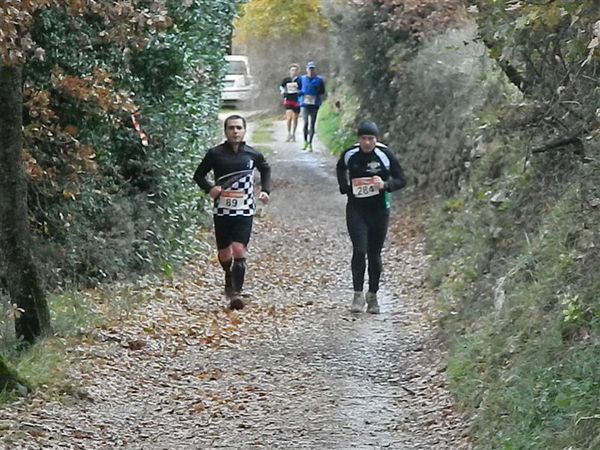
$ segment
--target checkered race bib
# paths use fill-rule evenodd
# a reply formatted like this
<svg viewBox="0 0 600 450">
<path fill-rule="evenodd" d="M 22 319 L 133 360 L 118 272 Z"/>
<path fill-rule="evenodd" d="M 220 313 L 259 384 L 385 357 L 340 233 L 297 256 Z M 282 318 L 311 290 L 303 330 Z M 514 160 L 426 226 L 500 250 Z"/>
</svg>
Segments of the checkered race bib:
<svg viewBox="0 0 600 450">
<path fill-rule="evenodd" d="M 215 203 L 214 212 L 217 216 L 253 216 L 255 211 L 254 188 L 254 181 L 253 174 L 251 173 L 234 183 L 228 188 L 223 190 L 221 194 Z"/>
</svg>

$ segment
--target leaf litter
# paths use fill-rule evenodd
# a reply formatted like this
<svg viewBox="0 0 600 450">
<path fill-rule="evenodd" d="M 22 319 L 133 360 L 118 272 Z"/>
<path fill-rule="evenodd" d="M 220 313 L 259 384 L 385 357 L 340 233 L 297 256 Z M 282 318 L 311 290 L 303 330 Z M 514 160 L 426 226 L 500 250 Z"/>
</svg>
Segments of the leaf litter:
<svg viewBox="0 0 600 450">
<path fill-rule="evenodd" d="M 0 411 L 0 448 L 13 449 L 268 449 L 334 449 L 371 448 L 456 450 L 471 448 L 465 436 L 466 425 L 447 390 L 444 356 L 436 339 L 432 297 L 422 282 L 427 263 L 423 239 L 410 219 L 399 214 L 393 219 L 384 253 L 385 269 L 381 290 L 382 315 L 376 316 L 348 313 L 351 290 L 349 263 L 351 251 L 344 224 L 344 200 L 336 191 L 332 158 L 319 153 L 301 156 L 293 144 L 280 144 L 273 160 L 275 184 L 281 186 L 267 211 L 257 217 L 250 249 L 246 309 L 229 312 L 222 291 L 223 275 L 214 256 L 205 256 L 170 280 L 146 285 L 143 292 L 153 300 L 112 323 L 84 332 L 80 343 L 70 351 L 70 377 L 84 395 L 60 400 L 37 393 L 33 398 L 17 400 Z M 275 122 L 277 137 L 285 133 L 283 122 Z"/>
</svg>

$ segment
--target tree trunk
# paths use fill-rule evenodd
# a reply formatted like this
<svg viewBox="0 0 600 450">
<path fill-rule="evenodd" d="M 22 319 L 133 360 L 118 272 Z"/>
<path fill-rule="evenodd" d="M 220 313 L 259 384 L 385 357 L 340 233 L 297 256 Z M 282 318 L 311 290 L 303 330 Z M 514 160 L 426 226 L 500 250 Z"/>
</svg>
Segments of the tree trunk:
<svg viewBox="0 0 600 450">
<path fill-rule="evenodd" d="M 22 151 L 22 66 L 11 66 L 0 64 L 0 249 L 10 301 L 23 311 L 15 317 L 16 335 L 31 343 L 50 332 L 50 319 L 48 306 L 38 273 L 32 255 L 30 229 L 28 219 L 27 192 L 27 183 L 24 169 Z"/>
</svg>

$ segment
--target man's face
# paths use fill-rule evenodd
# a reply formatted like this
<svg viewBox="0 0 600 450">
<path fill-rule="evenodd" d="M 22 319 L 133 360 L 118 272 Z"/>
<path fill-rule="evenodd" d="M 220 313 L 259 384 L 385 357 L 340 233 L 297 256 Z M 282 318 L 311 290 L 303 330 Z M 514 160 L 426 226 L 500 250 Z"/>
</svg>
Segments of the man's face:
<svg viewBox="0 0 600 450">
<path fill-rule="evenodd" d="M 373 135 L 362 135 L 360 136 L 359 137 L 359 144 L 361 151 L 366 152 L 366 153 L 370 152 L 375 148 L 377 141 L 377 137 Z"/>
<path fill-rule="evenodd" d="M 243 121 L 240 119 L 231 119 L 227 121 L 225 131 L 226 137 L 228 142 L 234 144 L 238 144 L 242 142 L 244 138 L 246 132 Z"/>
<path fill-rule="evenodd" d="M 307 70 L 307 74 L 309 77 L 313 77 L 315 76 L 317 72 L 315 67 L 308 67 Z"/>
<path fill-rule="evenodd" d="M 293 78 L 297 76 L 298 72 L 298 68 L 296 67 L 291 67 L 289 71 L 291 77 Z"/>
</svg>

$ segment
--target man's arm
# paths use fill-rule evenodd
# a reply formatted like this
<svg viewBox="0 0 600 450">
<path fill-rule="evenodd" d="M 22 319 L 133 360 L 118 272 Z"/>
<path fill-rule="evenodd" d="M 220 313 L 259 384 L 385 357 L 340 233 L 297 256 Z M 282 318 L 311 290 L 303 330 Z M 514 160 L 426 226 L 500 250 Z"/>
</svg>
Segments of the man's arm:
<svg viewBox="0 0 600 450">
<path fill-rule="evenodd" d="M 194 174 L 193 179 L 204 192 L 208 194 L 210 190 L 215 186 L 207 180 L 206 176 L 213 168 L 213 161 L 212 152 L 210 149 L 205 155 L 199 166 L 197 168 Z"/>
<path fill-rule="evenodd" d="M 341 194 L 348 194 L 350 191 L 350 185 L 349 185 L 347 169 L 344 157 L 345 151 L 340 157 L 336 165 L 336 172 L 339 189 Z"/>
<path fill-rule="evenodd" d="M 270 166 L 263 155 L 260 152 L 256 158 L 256 166 L 260 174 L 261 187 L 261 191 L 270 194 L 271 182 L 271 170 Z"/>
<path fill-rule="evenodd" d="M 390 161 L 390 178 L 384 183 L 384 187 L 387 191 L 391 192 L 402 188 L 406 186 L 406 178 L 402 169 L 397 159 L 394 154 L 388 151 L 386 153 Z"/>
<path fill-rule="evenodd" d="M 298 94 L 301 96 L 305 95 L 304 90 L 304 75 L 298 77 Z"/>
</svg>

